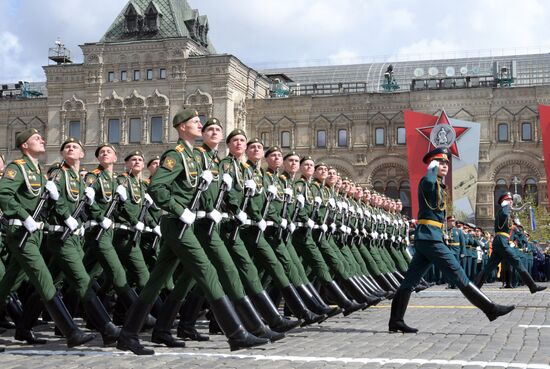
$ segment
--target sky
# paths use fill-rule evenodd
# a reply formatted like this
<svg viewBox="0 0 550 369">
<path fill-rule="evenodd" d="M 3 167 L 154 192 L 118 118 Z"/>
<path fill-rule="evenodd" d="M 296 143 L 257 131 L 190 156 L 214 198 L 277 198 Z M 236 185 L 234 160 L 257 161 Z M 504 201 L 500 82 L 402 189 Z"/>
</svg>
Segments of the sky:
<svg viewBox="0 0 550 369">
<path fill-rule="evenodd" d="M 463 0 L 459 1 L 411 0 L 230 0 L 188 0 L 191 6 L 198 9 L 200 14 L 208 16 L 210 28 L 209 36 L 218 53 L 233 54 L 245 63 L 257 69 L 315 65 L 351 64 L 365 62 L 450 58 L 462 56 L 517 54 L 550 51 L 550 29 L 546 20 L 550 14 L 550 1 L 536 0 Z M 78 45 L 99 41 L 112 22 L 126 4 L 125 0 L 0 0 L 0 82 L 8 83 L 24 80 L 33 82 L 46 80 L 42 67 L 48 64 L 48 49 L 58 37 L 69 48 L 74 62 L 82 62 L 82 53 Z"/>
</svg>

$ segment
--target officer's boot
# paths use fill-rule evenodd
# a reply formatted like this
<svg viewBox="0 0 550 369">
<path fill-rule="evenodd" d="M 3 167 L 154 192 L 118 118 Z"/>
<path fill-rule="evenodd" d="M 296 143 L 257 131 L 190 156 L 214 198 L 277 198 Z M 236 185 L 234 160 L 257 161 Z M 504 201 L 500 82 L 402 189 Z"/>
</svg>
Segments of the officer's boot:
<svg viewBox="0 0 550 369">
<path fill-rule="evenodd" d="M 324 286 L 329 294 L 330 294 L 332 299 L 338 304 L 338 306 L 344 309 L 343 315 L 346 316 L 358 310 L 363 308 L 364 306 L 363 304 L 359 304 L 354 301 L 349 299 L 344 293 L 339 286 L 335 281 L 331 281 L 331 282 L 324 284 Z"/>
<path fill-rule="evenodd" d="M 87 318 L 95 329 L 101 333 L 104 346 L 108 346 L 116 343 L 121 331 L 120 327 L 114 325 L 111 319 L 97 295 L 96 295 L 87 301 L 83 301 L 83 305 Z"/>
<path fill-rule="evenodd" d="M 245 328 L 248 331 L 257 337 L 261 338 L 265 338 L 273 342 L 281 339 L 286 336 L 282 333 L 275 332 L 263 323 L 260 316 L 247 296 L 244 297 L 234 302 L 235 309 Z"/>
<path fill-rule="evenodd" d="M 120 333 L 117 344 L 117 349 L 125 351 L 130 351 L 137 355 L 154 355 L 154 350 L 145 348 L 139 341 L 139 334 L 152 307 L 152 304 L 148 304 L 138 299 L 131 307 L 128 312 L 125 324 Z"/>
<path fill-rule="evenodd" d="M 259 293 L 250 297 L 254 305 L 259 313 L 273 331 L 283 333 L 295 328 L 300 324 L 300 321 L 286 318 L 280 315 L 276 307 L 271 300 L 265 290 L 264 290 Z"/>
<path fill-rule="evenodd" d="M 285 301 L 285 304 L 297 318 L 303 320 L 302 327 L 315 323 L 319 323 L 323 321 L 327 318 L 325 315 L 319 315 L 314 313 L 308 309 L 302 300 L 299 296 L 296 290 L 293 285 L 290 285 L 281 289 L 282 294 Z"/>
<path fill-rule="evenodd" d="M 347 294 L 360 303 L 364 303 L 363 309 L 375 304 L 379 303 L 381 299 L 372 297 L 366 294 L 357 283 L 356 283 L 350 278 L 342 281 L 342 285 L 347 293 Z"/>
<path fill-rule="evenodd" d="M 215 317 L 228 340 L 231 351 L 252 347 L 265 344 L 269 342 L 269 340 L 264 338 L 259 338 L 248 332 L 243 326 L 233 306 L 226 295 L 225 296 L 217 300 L 211 302 L 210 307 Z"/>
<path fill-rule="evenodd" d="M 22 311 L 19 305 L 15 303 L 10 309 L 14 309 L 13 314 L 17 316 L 16 323 L 16 328 L 14 338 L 19 341 L 25 341 L 29 344 L 46 344 L 48 340 L 36 338 L 34 334 L 33 327 L 35 322 L 43 311 L 43 305 L 37 292 L 29 295 Z"/>
<path fill-rule="evenodd" d="M 326 305 L 321 304 L 315 297 L 311 292 L 306 285 L 303 284 L 296 287 L 296 289 L 307 308 L 316 314 L 327 315 L 327 318 L 330 317 L 329 314 L 335 315 L 333 309 Z"/>
<path fill-rule="evenodd" d="M 66 339 L 69 348 L 81 345 L 94 339 L 96 335 L 90 334 L 86 334 L 77 327 L 62 301 L 60 297 L 56 294 L 51 300 L 44 303 L 46 309 L 55 323 Z"/>
<path fill-rule="evenodd" d="M 134 289 L 128 287 L 121 293 L 119 293 L 119 298 L 126 311 L 126 314 L 133 304 L 138 300 L 138 296 Z M 156 323 L 156 319 L 148 313 L 141 328 L 146 330 L 154 327 Z"/>
<path fill-rule="evenodd" d="M 208 341 L 209 337 L 201 334 L 196 330 L 195 324 L 205 300 L 203 296 L 193 291 L 188 294 L 180 310 L 180 318 L 177 330 L 177 336 L 183 339 L 188 339 L 194 341 Z"/>
<path fill-rule="evenodd" d="M 531 293 L 533 294 L 537 292 L 545 290 L 548 287 L 544 286 L 537 285 L 531 275 L 527 270 L 523 269 L 519 271 L 520 276 L 523 281 L 529 288 Z"/>
<path fill-rule="evenodd" d="M 384 290 L 388 292 L 393 292 L 395 295 L 396 290 L 387 279 L 383 274 L 378 275 L 380 276 L 376 276 L 374 277 L 376 281 L 383 289 Z"/>
<path fill-rule="evenodd" d="M 306 286 L 308 290 L 312 295 L 317 303 L 326 311 L 327 318 L 329 318 L 339 314 L 343 312 L 343 311 L 344 310 L 337 306 L 336 307 L 332 307 L 327 304 L 326 303 L 321 296 L 318 291 L 315 287 L 310 281 Z"/>
<path fill-rule="evenodd" d="M 392 301 L 391 309 L 391 313 L 389 323 L 389 331 L 392 332 L 417 333 L 418 329 L 410 327 L 404 322 L 404 316 L 407 308 L 411 293 L 411 291 L 403 289 L 398 289 Z"/>
<path fill-rule="evenodd" d="M 487 277 L 487 272 L 484 270 L 480 271 L 475 277 L 473 282 L 478 289 L 481 289 L 485 282 Z"/>
<path fill-rule="evenodd" d="M 498 305 L 493 302 L 477 288 L 474 284 L 470 282 L 465 286 L 460 288 L 461 291 L 468 300 L 474 305 L 483 311 L 486 315 L 491 322 L 496 319 L 500 316 L 505 315 L 515 309 L 515 305 Z"/>
<path fill-rule="evenodd" d="M 155 326 L 152 333 L 152 342 L 164 345 L 168 347 L 185 347 L 185 342 L 174 338 L 171 333 L 171 329 L 177 315 L 182 305 L 183 301 L 174 297 L 171 293 L 164 302 L 161 310 L 159 311 Z"/>
</svg>

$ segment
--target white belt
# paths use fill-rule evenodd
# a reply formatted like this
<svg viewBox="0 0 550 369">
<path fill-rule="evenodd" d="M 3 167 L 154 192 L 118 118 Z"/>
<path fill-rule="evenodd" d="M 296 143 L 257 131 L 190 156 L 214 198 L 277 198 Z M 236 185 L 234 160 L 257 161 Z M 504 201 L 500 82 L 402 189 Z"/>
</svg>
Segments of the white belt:
<svg viewBox="0 0 550 369">
<path fill-rule="evenodd" d="M 23 226 L 23 222 L 21 220 L 17 219 L 10 219 L 8 222 L 9 225 L 19 226 Z M 40 229 L 40 230 L 44 228 L 44 222 L 36 222 L 38 229 Z"/>
<path fill-rule="evenodd" d="M 266 221 L 266 226 L 278 226 L 278 224 L 277 224 L 273 221 Z"/>
<path fill-rule="evenodd" d="M 206 212 L 204 211 L 197 211 L 196 214 L 196 219 L 201 219 L 206 217 Z"/>
<path fill-rule="evenodd" d="M 297 228 L 302 227 L 310 228 L 308 227 L 310 226 L 306 223 L 299 222 L 295 223 L 295 224 Z M 320 226 L 316 224 L 313 227 L 313 229 L 318 229 L 322 226 Z"/>
<path fill-rule="evenodd" d="M 153 229 L 149 227 L 145 227 L 144 232 L 153 232 Z"/>
<path fill-rule="evenodd" d="M 49 225 L 48 227 L 48 231 L 51 232 L 64 232 L 69 229 L 70 230 L 68 227 L 59 225 Z M 85 232 L 85 230 L 84 226 L 81 226 L 71 233 L 72 234 L 82 236 L 84 236 Z"/>
<path fill-rule="evenodd" d="M 91 228 L 99 225 L 99 223 L 95 221 L 91 220 L 93 221 L 88 221 L 84 223 L 84 227 L 87 228 Z"/>
<path fill-rule="evenodd" d="M 133 229 L 129 226 L 122 224 L 118 223 L 114 223 L 114 228 L 117 229 L 127 230 L 131 230 Z"/>
<path fill-rule="evenodd" d="M 244 221 L 245 222 L 241 224 L 245 225 L 255 225 L 256 223 L 255 221 L 248 219 Z"/>
</svg>

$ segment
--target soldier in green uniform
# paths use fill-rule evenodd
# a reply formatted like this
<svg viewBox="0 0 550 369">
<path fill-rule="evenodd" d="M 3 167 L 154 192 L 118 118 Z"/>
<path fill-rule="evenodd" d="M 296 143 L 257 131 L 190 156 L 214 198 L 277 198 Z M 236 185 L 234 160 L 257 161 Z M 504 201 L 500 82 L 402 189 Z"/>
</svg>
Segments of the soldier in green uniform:
<svg viewBox="0 0 550 369">
<path fill-rule="evenodd" d="M 47 181 L 40 168 L 37 158 L 45 152 L 45 143 L 39 132 L 33 127 L 18 134 L 16 138 L 16 145 L 24 156 L 14 161 L 6 167 L 5 174 L 0 181 L 0 207 L 9 223 L 6 233 L 6 242 L 9 248 L 11 257 L 5 274 L 0 283 L 0 303 L 4 303 L 8 295 L 14 287 L 20 275 L 25 274 L 42 299 L 45 307 L 60 330 L 66 338 L 68 347 L 77 346 L 92 340 L 95 336 L 85 334 L 76 326 L 61 299 L 56 292 L 52 277 L 40 253 L 40 247 L 43 235 L 43 222 L 34 214 L 38 205 L 46 195 L 54 199 L 59 196 L 56 185 L 51 181 Z M 21 326 L 20 332 L 29 332 L 33 325 Z M 17 323 L 22 324 L 30 321 L 24 317 L 29 313 L 25 311 L 23 319 Z M 16 329 L 16 338 L 25 340 L 29 337 L 18 337 Z M 19 246 L 24 236 L 27 240 Z M 35 309 L 27 305 L 25 308 Z"/>
<path fill-rule="evenodd" d="M 445 244 L 442 231 L 446 208 L 445 193 L 445 186 L 442 182 L 444 176 L 448 173 L 450 151 L 446 148 L 438 148 L 426 154 L 422 161 L 428 165 L 427 174 L 420 180 L 418 191 L 419 204 L 418 223 L 415 234 L 415 252 L 408 270 L 392 302 L 389 330 L 393 332 L 416 333 L 417 329 L 408 326 L 404 321 L 404 316 L 412 290 L 416 286 L 431 263 L 436 263 L 447 279 L 456 283 L 463 294 L 470 302 L 482 310 L 491 321 L 512 311 L 515 306 L 503 306 L 494 303 L 477 288 L 474 284 L 470 282 L 461 266 Z"/>
<path fill-rule="evenodd" d="M 162 235 L 159 223 L 162 212 L 160 208 L 154 204 L 144 204 L 148 207 L 149 219 L 150 224 L 146 225 L 145 230 L 141 236 L 140 243 L 140 247 L 142 251 L 144 259 L 150 271 L 152 269 L 157 259 L 159 247 L 160 239 Z M 147 190 L 150 184 L 151 178 L 156 171 L 160 163 L 160 155 L 155 155 L 149 159 L 146 165 L 150 175 L 149 177 L 143 180 Z M 167 287 L 169 290 L 173 289 L 173 283 L 169 283 Z"/>
<path fill-rule="evenodd" d="M 215 268 L 209 260 L 193 231 L 189 229 L 179 238 L 180 230 L 184 227 L 191 227 L 197 217 L 191 203 L 196 193 L 200 181 L 201 188 L 207 187 L 212 180 L 212 174 L 200 177 L 191 142 L 201 135 L 202 125 L 196 111 L 191 109 L 182 109 L 173 117 L 173 126 L 177 130 L 179 138 L 177 145 L 162 155 L 161 164 L 151 181 L 149 192 L 154 202 L 167 213 L 161 220 L 161 228 L 163 236 L 159 256 L 149 280 L 129 312 L 117 345 L 118 349 L 131 351 L 139 355 L 151 355 L 155 352 L 142 346 L 138 337 L 144 321 L 160 291 L 172 275 L 180 262 L 183 266 L 175 287 L 166 300 L 184 299 L 195 281 L 203 292 L 218 323 L 227 337 L 232 350 L 268 343 L 267 339 L 258 338 L 246 331 L 221 285 Z M 159 316 L 158 327 L 163 327 L 166 323 L 160 319 L 170 320 L 171 316 Z M 158 341 L 171 338 L 165 336 L 161 330 L 156 330 Z"/>
<path fill-rule="evenodd" d="M 485 268 L 476 276 L 475 281 L 476 285 L 480 288 L 484 283 L 487 277 L 498 265 L 502 261 L 508 261 L 508 263 L 519 271 L 522 280 L 529 288 L 531 293 L 535 293 L 546 289 L 546 287 L 537 285 L 528 271 L 521 265 L 519 257 L 512 250 L 508 243 L 510 236 L 510 216 L 512 201 L 512 194 L 508 192 L 499 197 L 498 202 L 500 207 L 495 220 L 495 237 L 493 243 L 493 248 L 492 253 Z"/>
</svg>

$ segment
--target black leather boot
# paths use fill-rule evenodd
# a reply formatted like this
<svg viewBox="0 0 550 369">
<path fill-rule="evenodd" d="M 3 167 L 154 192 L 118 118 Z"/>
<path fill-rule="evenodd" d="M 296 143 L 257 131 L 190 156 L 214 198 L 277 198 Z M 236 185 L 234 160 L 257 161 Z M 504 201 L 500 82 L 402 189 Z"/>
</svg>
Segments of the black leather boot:
<svg viewBox="0 0 550 369">
<path fill-rule="evenodd" d="M 353 289 L 356 291 L 360 292 L 362 297 L 364 298 L 364 301 L 359 301 L 367 304 L 366 308 L 371 306 L 376 305 L 382 300 L 380 297 L 371 295 L 368 290 L 364 288 L 362 284 L 359 282 L 354 277 L 350 277 L 352 278 L 349 278 L 349 283 L 353 284 Z"/>
<path fill-rule="evenodd" d="M 110 317 L 98 297 L 95 294 L 94 297 L 87 301 L 82 302 L 87 318 L 93 327 L 101 334 L 104 346 L 107 346 L 115 344 L 120 334 L 121 328 L 113 324 Z"/>
<path fill-rule="evenodd" d="M 383 299 L 387 298 L 388 294 L 386 291 L 384 291 L 376 285 L 371 282 L 366 276 L 362 275 L 360 276 L 356 276 L 356 278 L 363 286 L 368 291 L 375 296 L 379 297 Z"/>
<path fill-rule="evenodd" d="M 484 312 L 490 321 L 496 320 L 499 316 L 505 315 L 515 309 L 515 306 L 511 305 L 498 305 L 493 302 L 477 288 L 474 284 L 470 282 L 465 287 L 461 287 L 460 290 L 469 301 Z"/>
<path fill-rule="evenodd" d="M 152 333 L 151 341 L 158 344 L 162 344 L 168 347 L 185 347 L 185 342 L 174 338 L 171 333 L 171 328 L 180 309 L 183 301 L 175 298 L 170 294 L 165 301 L 162 308 L 158 313 L 156 323 Z"/>
<path fill-rule="evenodd" d="M 62 301 L 58 295 L 55 295 L 53 299 L 44 303 L 45 308 L 49 313 L 55 324 L 66 338 L 67 344 L 69 348 L 81 345 L 94 339 L 96 335 L 90 334 L 86 334 L 77 327 Z"/>
<path fill-rule="evenodd" d="M 326 303 L 321 296 L 318 291 L 312 283 L 311 282 L 306 285 L 306 286 L 308 290 L 312 295 L 313 296 L 315 301 L 326 311 L 325 316 L 326 314 L 328 319 L 329 318 L 339 314 L 343 312 L 343 311 L 344 310 L 337 306 L 336 307 L 332 307 L 327 304 Z"/>
<path fill-rule="evenodd" d="M 536 284 L 530 273 L 526 270 L 520 270 L 519 272 L 520 276 L 523 281 L 529 288 L 531 293 L 533 294 L 537 292 L 545 290 L 548 287 L 544 286 L 541 286 Z"/>
<path fill-rule="evenodd" d="M 475 277 L 473 282 L 478 289 L 481 289 L 485 282 L 487 278 L 487 274 L 485 270 L 480 271 Z"/>
<path fill-rule="evenodd" d="M 14 338 L 19 341 L 25 341 L 29 344 L 46 344 L 48 340 L 36 338 L 33 328 L 35 322 L 43 311 L 43 305 L 39 295 L 35 292 L 28 297 L 22 311 L 19 310 L 20 306 L 17 304 L 11 307 L 14 309 L 14 314 L 20 316 L 16 321 L 16 328 Z"/>
<path fill-rule="evenodd" d="M 129 287 L 122 292 L 118 294 L 119 299 L 127 313 L 133 304 L 138 300 L 138 296 L 135 290 Z M 148 314 L 145 318 L 144 323 L 142 327 L 143 330 L 148 330 L 154 327 L 156 323 L 156 319 L 152 315 Z M 154 301 L 156 303 L 158 299 Z"/>
<path fill-rule="evenodd" d="M 374 277 L 375 279 L 385 291 L 392 292 L 394 292 L 395 295 L 396 289 L 388 280 L 385 276 L 385 275 L 382 274 Z"/>
<path fill-rule="evenodd" d="M 234 302 L 235 309 L 245 328 L 251 333 L 257 337 L 261 338 L 265 338 L 273 342 L 281 339 L 285 337 L 283 333 L 274 332 L 267 326 L 263 323 L 258 313 L 247 296 L 246 296 L 241 299 Z"/>
<path fill-rule="evenodd" d="M 14 294 L 10 294 L 7 300 L 6 306 L 5 308 L 7 313 L 10 317 L 13 323 L 12 323 L 14 328 L 19 320 L 21 320 L 23 316 L 23 311 L 22 306 L 20 302 Z"/>
<path fill-rule="evenodd" d="M 323 321 L 327 318 L 325 315 L 319 315 L 314 313 L 308 309 L 302 300 L 299 296 L 295 288 L 291 285 L 281 289 L 282 294 L 285 301 L 285 305 L 289 307 L 294 316 L 295 316 L 299 319 L 303 320 L 302 327 L 315 323 L 319 323 Z"/>
<path fill-rule="evenodd" d="M 389 323 L 389 331 L 392 332 L 417 333 L 418 329 L 410 327 L 404 322 L 404 316 L 407 308 L 411 293 L 411 291 L 402 289 L 398 289 L 392 301 L 391 309 L 391 313 Z"/>
<path fill-rule="evenodd" d="M 154 350 L 145 348 L 139 341 L 139 333 L 152 307 L 152 304 L 147 304 L 138 299 L 131 307 L 128 312 L 125 324 L 120 333 L 117 344 L 117 349 L 125 351 L 130 351 L 137 355 L 154 355 Z"/>
<path fill-rule="evenodd" d="M 183 339 L 188 339 L 194 341 L 208 341 L 209 337 L 201 334 L 196 330 L 195 324 L 205 300 L 203 296 L 194 291 L 188 294 L 180 310 L 180 320 L 177 329 L 177 336 Z"/>
<path fill-rule="evenodd" d="M 306 286 L 302 284 L 296 287 L 296 291 L 297 291 L 300 297 L 308 309 L 312 311 L 313 313 L 321 315 L 327 315 L 328 319 L 328 314 L 332 309 L 327 306 L 326 308 L 320 304 Z"/>
<path fill-rule="evenodd" d="M 364 308 L 364 304 L 359 304 L 354 301 L 350 300 L 344 293 L 339 286 L 334 280 L 330 282 L 325 284 L 324 286 L 329 294 L 330 294 L 332 298 L 344 311 L 343 315 L 347 316 L 356 311 Z"/>
<path fill-rule="evenodd" d="M 395 289 L 398 289 L 400 287 L 400 283 L 399 282 L 396 278 L 392 273 L 387 273 L 386 276 L 388 280 L 393 285 Z"/>
<path fill-rule="evenodd" d="M 252 347 L 265 344 L 270 341 L 266 339 L 257 337 L 248 332 L 243 326 L 233 306 L 227 297 L 225 296 L 217 300 L 211 302 L 210 306 L 216 320 L 228 339 L 231 351 Z"/>
<path fill-rule="evenodd" d="M 0 328 L 7 329 L 13 329 L 15 328 L 15 324 L 7 319 L 7 305 L 3 308 L 0 308 Z M 9 304 L 9 300 L 8 302 L 6 304 Z"/>
<path fill-rule="evenodd" d="M 283 333 L 295 328 L 300 324 L 300 321 L 286 318 L 280 315 L 276 307 L 271 300 L 265 290 L 255 295 L 251 295 L 250 297 L 254 305 L 261 316 L 267 323 L 272 330 L 276 332 Z"/>
<path fill-rule="evenodd" d="M 393 289 L 387 290 L 380 285 L 374 278 L 373 276 L 364 276 L 364 280 L 366 281 L 385 294 L 385 298 L 389 300 L 391 300 L 395 294 L 394 290 Z"/>
</svg>

